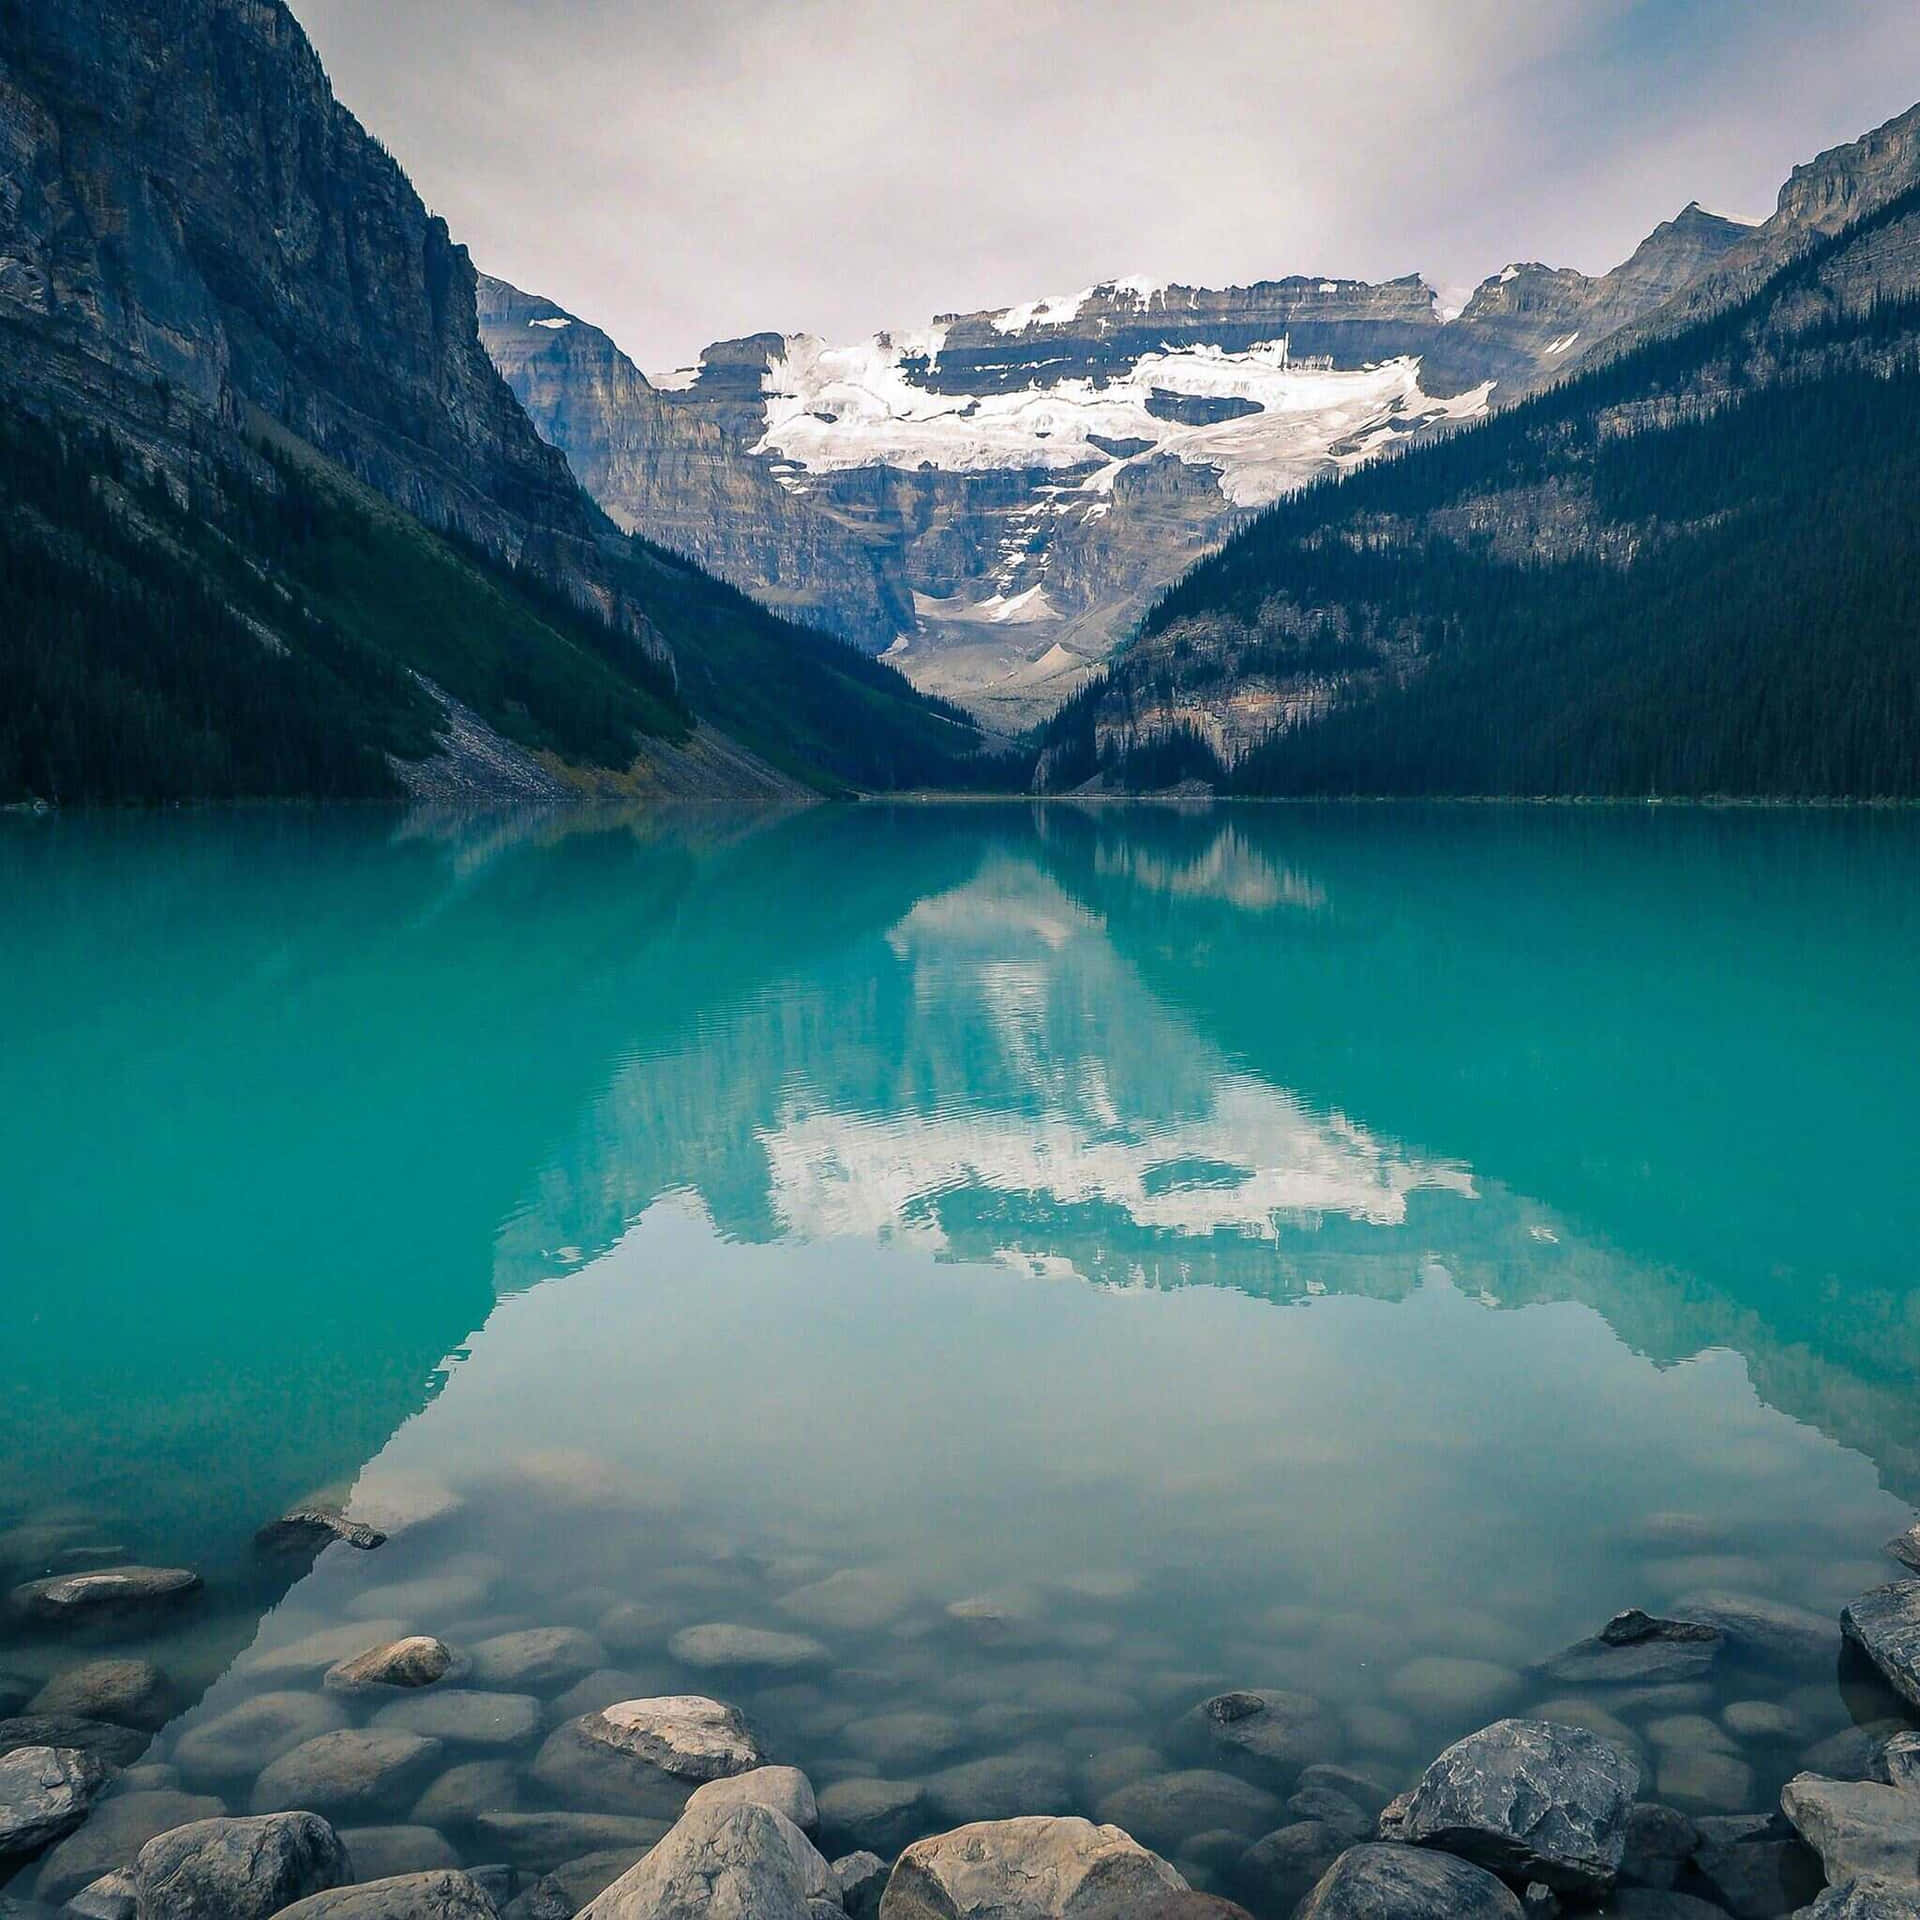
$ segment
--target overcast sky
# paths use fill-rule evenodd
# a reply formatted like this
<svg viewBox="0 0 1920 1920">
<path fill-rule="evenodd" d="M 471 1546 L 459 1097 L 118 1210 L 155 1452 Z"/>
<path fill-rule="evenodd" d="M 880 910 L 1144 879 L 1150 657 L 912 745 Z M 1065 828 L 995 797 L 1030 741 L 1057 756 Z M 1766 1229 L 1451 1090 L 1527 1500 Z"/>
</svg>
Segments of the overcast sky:
<svg viewBox="0 0 1920 1920">
<path fill-rule="evenodd" d="M 343 99 L 389 147 L 482 267 L 596 321 L 655 372 L 691 361 L 709 340 L 766 329 L 847 338 L 1134 274 L 1214 286 L 1302 272 L 1384 278 L 1417 271 L 1441 288 L 1465 288 L 1513 258 L 1605 270 L 1690 199 L 1748 218 L 1766 215 L 1791 164 L 1880 123 L 1920 99 L 1920 4 L 1897 0 L 947 0 L 293 0 Z"/>
</svg>

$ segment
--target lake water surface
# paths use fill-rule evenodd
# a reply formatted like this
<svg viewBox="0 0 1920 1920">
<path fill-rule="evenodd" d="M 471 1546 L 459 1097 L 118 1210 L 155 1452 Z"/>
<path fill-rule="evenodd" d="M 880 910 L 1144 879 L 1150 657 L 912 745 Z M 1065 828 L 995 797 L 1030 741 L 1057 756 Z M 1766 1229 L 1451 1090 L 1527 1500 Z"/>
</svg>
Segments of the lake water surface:
<svg viewBox="0 0 1920 1920">
<path fill-rule="evenodd" d="M 341 1824 L 410 1830 L 365 1846 L 545 1869 L 586 1848 L 576 1833 L 500 1817 L 578 1809 L 535 1758 L 565 1717 L 639 1694 L 713 1693 L 816 1783 L 893 1782 L 906 1830 L 1015 1811 L 1112 1811 L 1204 1883 L 1263 1906 L 1236 1860 L 1287 1813 L 1283 1784 L 1157 1786 L 1198 1765 L 1187 1710 L 1225 1687 L 1305 1689 L 1325 1706 L 1326 1755 L 1398 1790 L 1447 1741 L 1509 1710 L 1580 1712 L 1637 1750 L 1651 1791 L 1701 1813 L 1766 1807 L 1808 1752 L 1894 1710 L 1836 1660 L 1838 1607 L 1895 1571 L 1878 1553 L 1920 1499 L 1920 822 L 1904 815 L 1497 809 L 1098 809 L 977 807 L 400 821 L 376 811 L 0 821 L 0 1574 L 9 1583 L 112 1558 L 197 1568 L 202 1605 L 125 1643 L 168 1671 L 177 1706 L 132 1789 L 196 1793 L 243 1812 L 275 1745 L 193 1737 L 262 1692 L 310 1695 L 309 1731 L 389 1709 L 320 1693 L 328 1660 L 401 1629 L 469 1648 L 521 1627 L 578 1628 L 568 1660 L 485 1684 L 535 1704 L 445 1729 L 442 1753 Z M 1630 1604 L 1668 1612 L 1755 1605 L 1776 1623 L 1700 1685 L 1643 1699 L 1565 1683 L 1541 1665 Z M 309 1570 L 259 1560 L 250 1536 L 291 1502 L 354 1489 L 365 1507 L 425 1516 L 372 1554 L 334 1545 Z M 0 1645 L 0 1710 L 99 1651 L 13 1629 Z M 734 1665 L 714 1624 L 789 1635 Z"/>
</svg>

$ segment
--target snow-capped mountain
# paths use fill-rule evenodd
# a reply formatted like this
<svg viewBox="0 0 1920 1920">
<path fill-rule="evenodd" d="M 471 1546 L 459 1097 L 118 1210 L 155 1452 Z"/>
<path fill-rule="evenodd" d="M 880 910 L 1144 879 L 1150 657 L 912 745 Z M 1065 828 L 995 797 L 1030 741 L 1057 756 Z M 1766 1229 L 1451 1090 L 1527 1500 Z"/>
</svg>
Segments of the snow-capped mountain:
<svg viewBox="0 0 1920 1920">
<path fill-rule="evenodd" d="M 1560 372 L 1617 329 L 1652 310 L 1744 238 L 1750 230 L 1691 206 L 1606 277 L 1518 264 L 1491 278 L 1450 318 L 1425 282 L 1296 277 L 1219 290 L 1130 279 L 835 345 L 808 334 L 762 333 L 709 346 L 696 365 L 643 378 L 606 335 L 556 304 L 483 281 L 482 335 L 525 407 L 612 515 L 776 605 L 889 655 L 920 685 L 1014 727 L 1056 706 L 1133 626 L 1154 596 L 1252 511 L 1317 477 L 1478 416 Z"/>
</svg>

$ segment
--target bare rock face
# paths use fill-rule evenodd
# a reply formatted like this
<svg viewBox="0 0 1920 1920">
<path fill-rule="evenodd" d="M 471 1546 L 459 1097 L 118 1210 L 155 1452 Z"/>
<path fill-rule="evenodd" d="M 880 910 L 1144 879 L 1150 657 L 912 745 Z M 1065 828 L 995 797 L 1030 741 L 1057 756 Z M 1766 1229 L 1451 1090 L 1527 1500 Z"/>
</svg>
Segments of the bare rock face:
<svg viewBox="0 0 1920 1920">
<path fill-rule="evenodd" d="M 1187 1892 L 1186 1884 L 1170 1865 L 1118 1828 L 1069 1817 L 1032 1817 L 970 1825 L 913 1844 L 896 1864 L 880 1906 L 881 1920 L 1124 1920 L 1155 1911 L 1168 1896 Z"/>
<path fill-rule="evenodd" d="M 1920 1708 L 1920 1578 L 1883 1585 L 1856 1600 L 1843 1610 L 1841 1619 L 1844 1636 L 1861 1649 L 1893 1689 L 1912 1705 Z"/>
<path fill-rule="evenodd" d="M 1447 1854 L 1388 1843 L 1371 1843 L 1350 1849 L 1337 1860 L 1297 1910 L 1296 1920 L 1523 1920 L 1521 1901 L 1497 1877 L 1465 1860 Z"/>
<path fill-rule="evenodd" d="M 597 1896 L 580 1920 L 706 1920 L 713 1914 L 737 1915 L 739 1920 L 808 1920 L 809 1900 L 827 1897 L 835 1889 L 830 1868 L 796 1826 L 771 1809 L 754 1803 L 689 1812 L 646 1858 Z"/>
<path fill-rule="evenodd" d="M 346 1850 L 330 1824 L 312 1813 L 288 1812 L 257 1818 L 217 1818 L 189 1824 L 156 1837 L 142 1846 L 133 1872 L 141 1920 L 263 1920 L 311 1894 L 343 1884 L 353 1876 Z"/>
<path fill-rule="evenodd" d="M 106 1770 L 99 1761 L 79 1750 L 24 1746 L 0 1757 L 0 1862 L 16 1861 L 40 1852 L 79 1826 L 106 1780 Z"/>
<path fill-rule="evenodd" d="M 1450 1747 L 1428 1768 L 1406 1809 L 1403 1831 L 1407 1841 L 1453 1853 L 1512 1879 L 1539 1881 L 1559 1892 L 1592 1895 L 1611 1887 L 1624 1857 L 1630 1812 L 1639 1787 L 1639 1765 L 1583 1728 L 1512 1719 L 1498 1722 Z"/>
</svg>

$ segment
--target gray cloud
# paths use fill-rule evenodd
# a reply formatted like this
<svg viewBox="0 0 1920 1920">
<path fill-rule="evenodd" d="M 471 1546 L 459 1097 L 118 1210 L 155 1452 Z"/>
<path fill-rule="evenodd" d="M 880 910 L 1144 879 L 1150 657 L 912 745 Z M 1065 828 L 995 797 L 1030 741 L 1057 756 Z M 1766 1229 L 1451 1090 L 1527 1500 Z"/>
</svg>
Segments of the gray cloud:
<svg viewBox="0 0 1920 1920">
<path fill-rule="evenodd" d="M 1417 270 L 1438 285 L 1467 285 L 1515 257 L 1603 270 L 1690 198 L 1747 217 L 1766 213 L 1790 165 L 1888 118 L 1920 98 L 1920 8 L 1899 0 L 1383 0 L 979 0 L 948 6 L 869 0 L 293 0 L 345 101 L 392 148 L 483 266 L 597 320 L 653 370 L 689 361 L 708 340 L 766 328 L 847 337 L 1131 274 L 1215 285 L 1303 271 L 1382 278 Z"/>
</svg>

